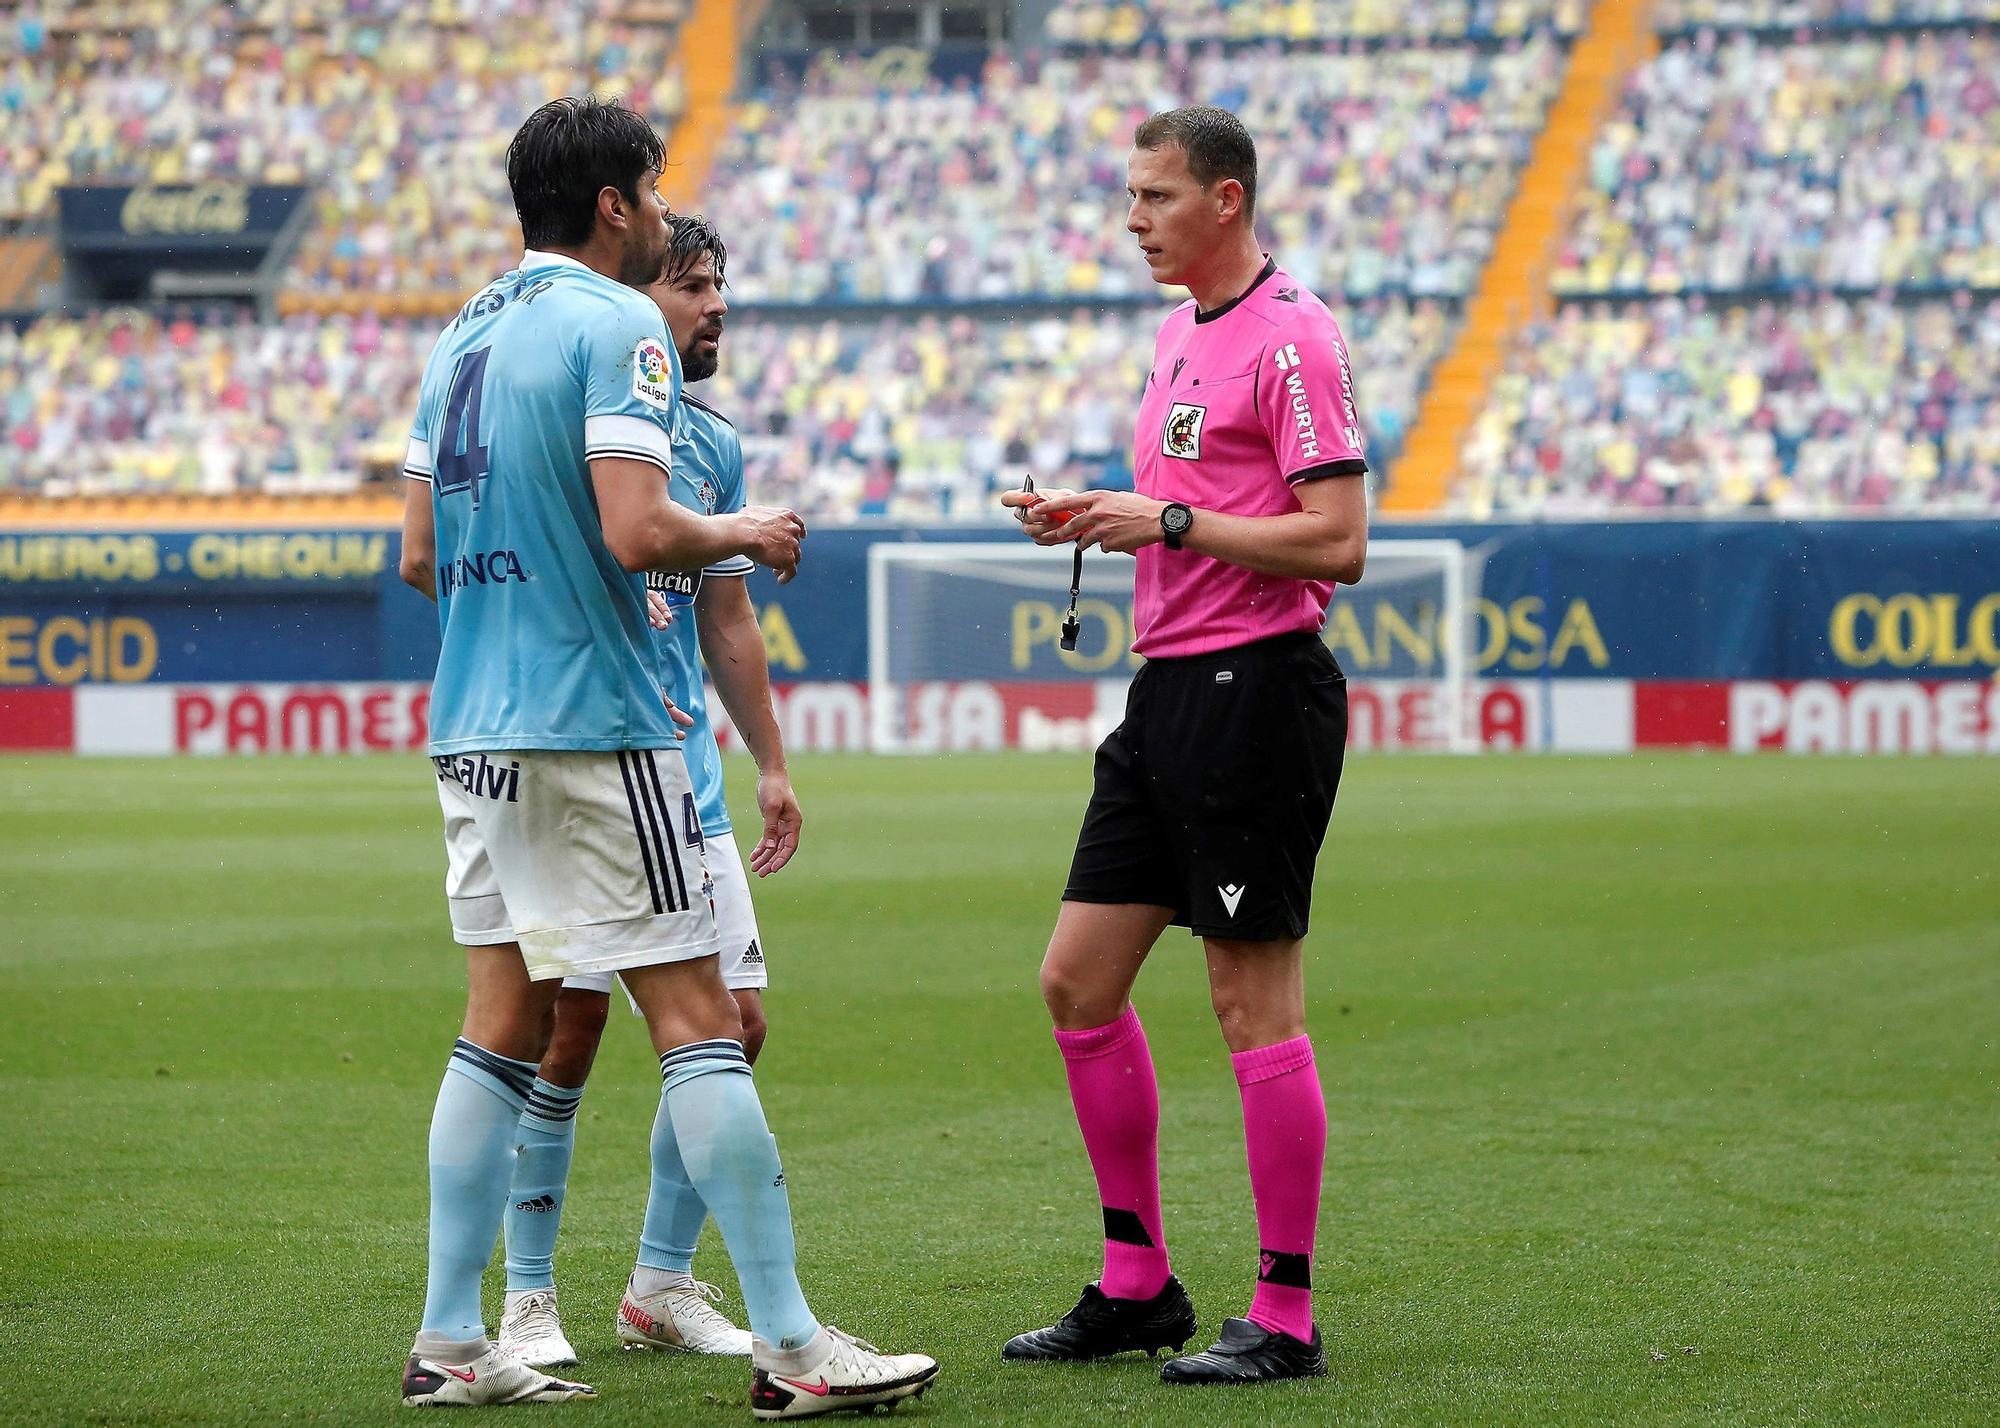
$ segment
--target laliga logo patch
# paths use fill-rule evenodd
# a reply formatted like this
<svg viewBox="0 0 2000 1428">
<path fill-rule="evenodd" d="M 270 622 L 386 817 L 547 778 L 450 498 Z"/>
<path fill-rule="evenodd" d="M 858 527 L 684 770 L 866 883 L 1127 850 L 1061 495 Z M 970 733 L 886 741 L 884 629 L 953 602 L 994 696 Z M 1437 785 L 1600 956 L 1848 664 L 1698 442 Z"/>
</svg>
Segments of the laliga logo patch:
<svg viewBox="0 0 2000 1428">
<path fill-rule="evenodd" d="M 1162 449 L 1165 456 L 1195 461 L 1200 458 L 1200 436 L 1206 413 L 1205 407 L 1185 403 L 1175 402 L 1170 410 L 1164 428 Z"/>
<path fill-rule="evenodd" d="M 632 390 L 637 399 L 663 411 L 670 410 L 674 407 L 673 372 L 672 358 L 663 344 L 655 338 L 647 337 L 639 342 L 634 352 Z"/>
</svg>

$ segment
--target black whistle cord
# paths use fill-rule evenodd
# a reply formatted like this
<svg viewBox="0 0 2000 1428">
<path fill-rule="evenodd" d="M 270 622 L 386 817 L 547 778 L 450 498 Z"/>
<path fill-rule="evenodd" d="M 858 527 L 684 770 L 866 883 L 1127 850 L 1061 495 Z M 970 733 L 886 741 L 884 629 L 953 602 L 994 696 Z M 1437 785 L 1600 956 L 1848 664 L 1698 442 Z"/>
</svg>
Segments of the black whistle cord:
<svg viewBox="0 0 2000 1428">
<path fill-rule="evenodd" d="M 1077 611 L 1083 567 L 1083 549 L 1078 544 L 1073 551 L 1072 577 L 1070 582 L 1068 611 L 1060 632 L 1060 647 L 1066 651 L 1076 650 L 1080 627 Z"/>
</svg>

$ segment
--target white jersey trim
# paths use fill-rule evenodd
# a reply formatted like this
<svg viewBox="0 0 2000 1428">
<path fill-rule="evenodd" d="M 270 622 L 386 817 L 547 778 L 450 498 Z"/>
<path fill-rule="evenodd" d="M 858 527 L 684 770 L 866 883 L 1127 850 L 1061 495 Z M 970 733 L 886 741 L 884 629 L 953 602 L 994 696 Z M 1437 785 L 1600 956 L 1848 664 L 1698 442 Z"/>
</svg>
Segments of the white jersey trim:
<svg viewBox="0 0 2000 1428">
<path fill-rule="evenodd" d="M 612 456 L 648 460 L 671 472 L 671 445 L 666 431 L 657 424 L 644 418 L 620 414 L 604 414 L 587 417 L 585 423 L 585 449 L 587 458 Z"/>
<path fill-rule="evenodd" d="M 736 556 L 704 568 L 703 575 L 733 577 L 746 576 L 756 568 L 754 562 L 745 556 Z"/>
<path fill-rule="evenodd" d="M 524 252 L 518 269 L 524 271 L 545 266 L 566 266 L 595 272 L 579 260 L 566 255 L 528 248 Z"/>
<path fill-rule="evenodd" d="M 422 438 L 412 437 L 407 448 L 403 468 L 405 476 L 430 483 L 433 479 L 434 466 L 428 442 Z"/>
</svg>

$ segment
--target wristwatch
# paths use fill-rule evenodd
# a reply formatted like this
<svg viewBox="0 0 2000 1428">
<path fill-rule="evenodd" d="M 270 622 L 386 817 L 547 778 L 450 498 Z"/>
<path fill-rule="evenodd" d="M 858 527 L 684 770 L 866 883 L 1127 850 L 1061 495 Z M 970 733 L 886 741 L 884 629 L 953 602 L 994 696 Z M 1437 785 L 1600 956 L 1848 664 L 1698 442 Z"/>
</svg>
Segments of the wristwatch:
<svg viewBox="0 0 2000 1428">
<path fill-rule="evenodd" d="M 1186 503 L 1174 502 L 1166 504 L 1160 515 L 1160 523 L 1167 549 L 1178 550 L 1183 549 L 1183 539 L 1193 524 L 1194 512 Z"/>
</svg>

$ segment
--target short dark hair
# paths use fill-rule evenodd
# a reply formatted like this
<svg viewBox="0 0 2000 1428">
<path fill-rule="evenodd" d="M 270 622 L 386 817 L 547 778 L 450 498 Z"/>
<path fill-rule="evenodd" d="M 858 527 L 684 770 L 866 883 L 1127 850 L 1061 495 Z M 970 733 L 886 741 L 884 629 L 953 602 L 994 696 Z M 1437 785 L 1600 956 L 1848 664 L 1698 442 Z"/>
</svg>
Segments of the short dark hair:
<svg viewBox="0 0 2000 1428">
<path fill-rule="evenodd" d="M 711 258 L 714 278 L 718 288 L 725 285 L 727 249 L 717 230 L 707 218 L 699 214 L 675 214 L 671 220 L 668 252 L 664 268 L 664 281 L 671 283 L 680 281 L 705 254 Z"/>
<path fill-rule="evenodd" d="M 1213 106 L 1193 106 L 1153 114 L 1135 131 L 1134 147 L 1151 151 L 1173 143 L 1184 149 L 1191 176 L 1205 189 L 1222 178 L 1239 181 L 1244 191 L 1243 213 L 1246 220 L 1254 215 L 1258 163 L 1254 143 L 1244 124 L 1232 112 Z"/>
<path fill-rule="evenodd" d="M 636 205 L 644 175 L 664 165 L 665 145 L 650 123 L 617 100 L 586 96 L 555 99 L 535 110 L 515 134 L 507 150 L 507 175 L 527 248 L 574 247 L 590 240 L 598 196 L 605 187 L 614 187 Z"/>
</svg>

